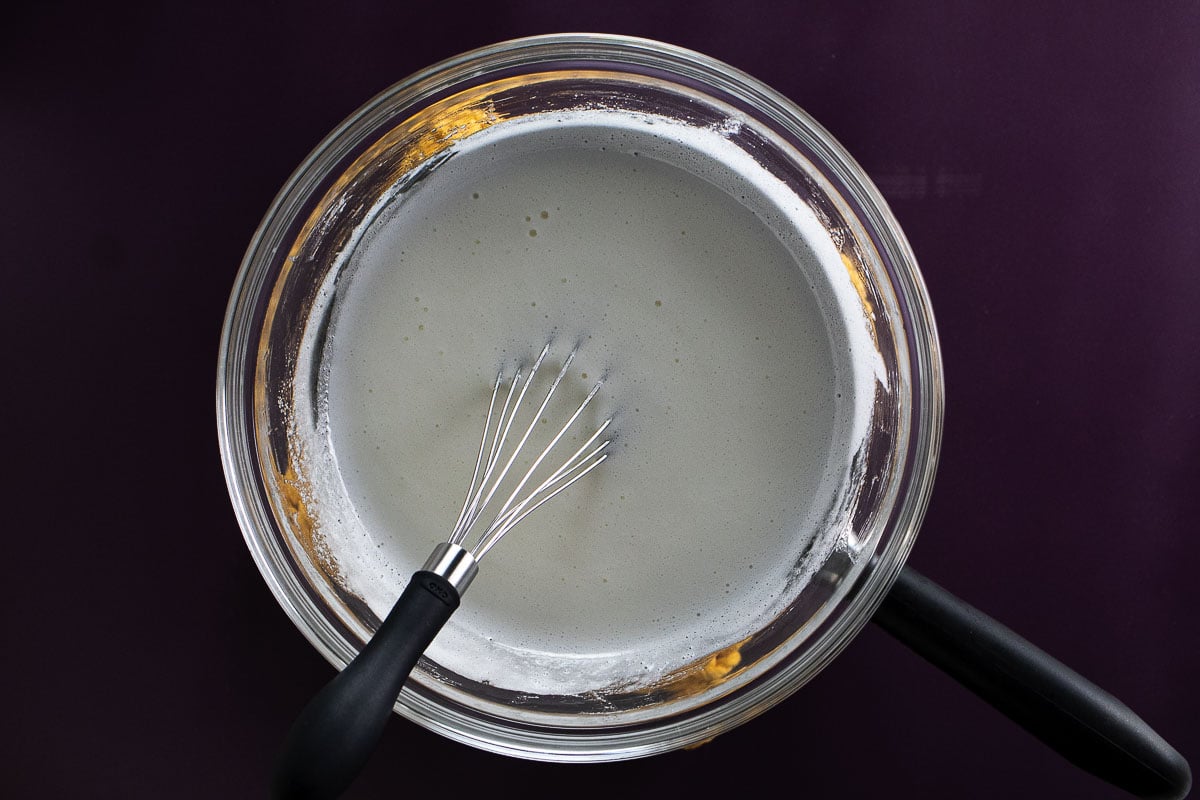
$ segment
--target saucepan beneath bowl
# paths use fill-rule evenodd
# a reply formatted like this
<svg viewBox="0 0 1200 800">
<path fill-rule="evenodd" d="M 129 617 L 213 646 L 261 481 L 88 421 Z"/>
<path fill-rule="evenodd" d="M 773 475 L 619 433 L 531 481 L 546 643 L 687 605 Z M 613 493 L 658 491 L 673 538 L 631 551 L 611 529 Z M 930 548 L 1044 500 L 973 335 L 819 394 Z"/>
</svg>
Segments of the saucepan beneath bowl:
<svg viewBox="0 0 1200 800">
<path fill-rule="evenodd" d="M 545 761 L 598 761 L 634 758 L 696 744 L 751 719 L 798 689 L 827 664 L 872 617 L 1080 765 L 1139 794 L 1182 795 L 1191 781 L 1186 762 L 1119 702 L 903 566 L 931 493 L 942 423 L 942 370 L 930 304 L 911 250 L 882 198 L 852 158 L 806 113 L 756 80 L 705 56 L 656 42 L 614 36 L 566 35 L 506 42 L 449 60 L 396 85 L 360 109 L 317 148 L 280 193 L 251 243 L 233 291 L 223 335 L 217 393 L 219 436 L 231 497 L 250 551 L 277 599 L 305 636 L 339 670 L 355 657 L 434 544 L 447 538 L 471 474 L 481 418 L 497 369 L 530 358 L 532 345 L 552 341 L 551 361 L 577 352 L 563 384 L 567 402 L 603 375 L 604 390 L 591 414 L 615 415 L 613 457 L 598 474 L 528 520 L 491 554 L 460 610 L 429 648 L 396 701 L 396 712 L 448 737 L 486 750 Z"/>
</svg>

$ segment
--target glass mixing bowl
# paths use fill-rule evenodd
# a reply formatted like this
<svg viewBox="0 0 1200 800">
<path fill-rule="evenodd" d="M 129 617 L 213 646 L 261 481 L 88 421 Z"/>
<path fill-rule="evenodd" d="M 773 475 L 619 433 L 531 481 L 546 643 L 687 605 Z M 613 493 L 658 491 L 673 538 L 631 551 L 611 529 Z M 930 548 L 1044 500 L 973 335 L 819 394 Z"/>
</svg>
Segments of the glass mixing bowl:
<svg viewBox="0 0 1200 800">
<path fill-rule="evenodd" d="M 248 248 L 229 301 L 218 364 L 217 417 L 223 464 L 235 512 L 253 558 L 279 603 L 307 639 L 339 670 L 351 660 L 387 611 L 365 598 L 376 588 L 346 581 L 335 545 L 354 512 L 329 442 L 326 347 L 334 299 L 366 232 L 387 208 L 428 186 L 428 178 L 477 137 L 577 111 L 659 123 L 668 147 L 672 129 L 716 132 L 820 223 L 812 246 L 836 253 L 846 272 L 838 279 L 852 289 L 849 313 L 869 336 L 852 361 L 873 364 L 864 426 L 821 536 L 822 545 L 804 552 L 770 614 L 749 618 L 735 637 L 651 673 L 567 693 L 518 691 L 459 673 L 426 654 L 396 702 L 396 713 L 448 737 L 486 750 L 545 761 L 623 760 L 693 745 L 750 719 L 794 692 L 830 662 L 871 617 L 904 563 L 926 507 L 935 470 L 942 422 L 941 364 L 930 304 L 910 247 L 879 193 L 861 169 L 824 129 L 787 99 L 738 70 L 700 54 L 653 41 L 606 35 L 554 35 L 506 42 L 455 57 L 396 84 L 358 110 L 319 145 L 280 191 Z"/>
</svg>

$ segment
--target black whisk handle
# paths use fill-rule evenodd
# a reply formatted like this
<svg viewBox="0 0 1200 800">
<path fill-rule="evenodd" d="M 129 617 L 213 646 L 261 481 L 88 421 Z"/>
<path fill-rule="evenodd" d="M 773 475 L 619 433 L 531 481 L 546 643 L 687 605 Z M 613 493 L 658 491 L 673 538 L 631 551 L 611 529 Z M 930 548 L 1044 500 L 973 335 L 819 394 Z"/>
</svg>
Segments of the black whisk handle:
<svg viewBox="0 0 1200 800">
<path fill-rule="evenodd" d="M 278 800 L 327 800 L 340 796 L 365 764 L 381 736 L 403 684 L 424 651 L 460 604 L 460 594 L 449 581 L 437 574 L 423 570 L 416 573 L 376 633 L 356 658 L 315 696 L 296 719 L 288 735 L 273 778 L 272 797 Z"/>
</svg>

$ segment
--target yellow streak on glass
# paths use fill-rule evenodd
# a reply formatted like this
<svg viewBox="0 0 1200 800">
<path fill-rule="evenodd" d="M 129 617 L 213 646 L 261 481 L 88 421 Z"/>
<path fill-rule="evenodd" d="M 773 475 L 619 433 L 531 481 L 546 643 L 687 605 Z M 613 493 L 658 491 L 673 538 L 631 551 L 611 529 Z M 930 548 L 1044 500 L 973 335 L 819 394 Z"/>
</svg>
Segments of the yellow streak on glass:
<svg viewBox="0 0 1200 800">
<path fill-rule="evenodd" d="M 874 321 L 874 308 L 868 294 L 868 290 L 863 277 L 863 273 L 860 267 L 848 253 L 841 251 L 840 256 L 849 276 L 851 283 L 859 297 L 865 315 L 868 321 Z M 874 333 L 874 325 L 870 324 L 871 329 Z"/>
<path fill-rule="evenodd" d="M 747 643 L 748 638 L 717 652 L 704 659 L 669 674 L 648 688 L 649 692 L 667 692 L 675 699 L 699 694 L 723 683 L 735 674 L 742 661 L 741 648 Z"/>
<path fill-rule="evenodd" d="M 292 532 L 301 547 L 328 577 L 334 580 L 340 580 L 340 571 L 337 564 L 330 557 L 318 535 L 319 527 L 317 521 L 309 511 L 309 505 L 304 497 L 310 493 L 307 481 L 298 475 L 293 462 L 288 464 L 285 473 L 277 473 L 279 494 L 282 510 L 291 524 L 286 528 Z"/>
</svg>

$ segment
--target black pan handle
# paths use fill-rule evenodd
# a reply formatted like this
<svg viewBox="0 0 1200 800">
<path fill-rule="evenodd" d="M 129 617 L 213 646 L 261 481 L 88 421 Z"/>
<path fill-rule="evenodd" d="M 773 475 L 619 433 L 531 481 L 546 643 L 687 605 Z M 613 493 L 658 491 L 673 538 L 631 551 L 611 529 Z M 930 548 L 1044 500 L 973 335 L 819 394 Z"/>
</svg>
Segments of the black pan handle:
<svg viewBox="0 0 1200 800">
<path fill-rule="evenodd" d="M 925 659 L 934 664 L 1080 768 L 1139 797 L 1161 800 L 1179 800 L 1187 795 L 1192 782 L 1188 762 L 1140 718 L 1121 702 L 999 623 L 964 602 L 910 568 L 904 569 L 872 620 Z"/>
<path fill-rule="evenodd" d="M 272 793 L 273 800 L 333 800 L 352 782 L 373 751 L 385 727 L 404 682 L 426 648 L 459 605 L 460 595 L 451 583 L 434 572 L 417 571 L 378 630 L 354 660 L 318 693 L 295 720 L 286 740 L 274 774 Z"/>
</svg>

